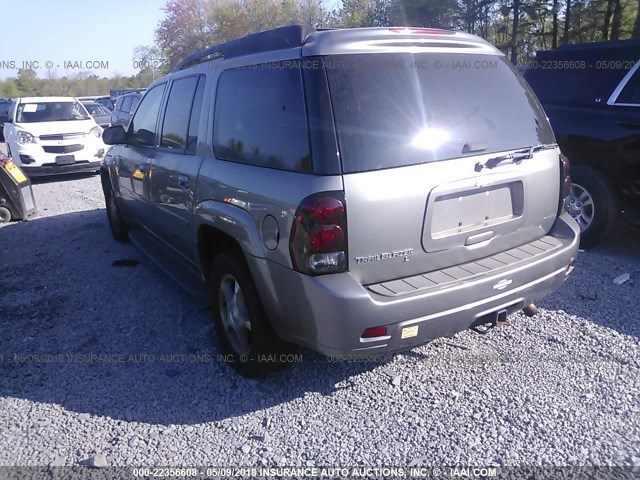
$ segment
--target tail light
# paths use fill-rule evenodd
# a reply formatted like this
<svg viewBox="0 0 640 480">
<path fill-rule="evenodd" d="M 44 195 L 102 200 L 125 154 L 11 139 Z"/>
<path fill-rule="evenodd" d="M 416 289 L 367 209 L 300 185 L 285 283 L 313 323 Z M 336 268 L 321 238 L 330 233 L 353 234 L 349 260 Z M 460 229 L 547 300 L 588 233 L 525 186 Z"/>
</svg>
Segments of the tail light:
<svg viewBox="0 0 640 480">
<path fill-rule="evenodd" d="M 346 210 L 343 192 L 322 192 L 305 198 L 297 208 L 290 240 L 290 251 L 294 268 L 302 273 L 313 275 L 342 272 L 347 270 L 347 233 Z"/>
<path fill-rule="evenodd" d="M 560 197 L 559 202 L 558 215 L 562 213 L 566 209 L 571 187 L 570 167 L 570 163 L 569 158 L 560 153 L 559 157 L 560 165 Z"/>
</svg>

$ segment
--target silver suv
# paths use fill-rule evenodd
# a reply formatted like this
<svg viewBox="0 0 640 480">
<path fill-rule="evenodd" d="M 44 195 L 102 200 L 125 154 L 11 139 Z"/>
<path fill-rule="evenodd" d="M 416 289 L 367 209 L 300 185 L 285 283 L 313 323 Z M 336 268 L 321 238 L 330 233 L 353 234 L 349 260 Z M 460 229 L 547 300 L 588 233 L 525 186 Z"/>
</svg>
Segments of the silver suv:
<svg viewBox="0 0 640 480">
<path fill-rule="evenodd" d="M 111 124 L 117 126 L 122 126 L 126 128 L 132 115 L 140 101 L 142 95 L 137 92 L 133 92 L 124 94 L 118 97 L 111 112 Z"/>
<path fill-rule="evenodd" d="M 132 240 L 185 286 L 207 284 L 216 329 L 233 366 L 246 375 L 262 375 L 287 357 L 281 355 L 293 343 L 330 355 L 366 355 L 407 350 L 468 328 L 499 323 L 516 310 L 535 311 L 532 303 L 561 286 L 573 268 L 579 241 L 579 227 L 564 210 L 570 182 L 567 160 L 560 153 L 545 114 L 528 86 L 499 51 L 473 35 L 432 29 L 378 28 L 317 31 L 309 26 L 290 26 L 244 37 L 194 54 L 147 90 L 127 130 L 117 125 L 104 131 L 105 142 L 113 145 L 103 163 L 102 177 L 109 223 L 117 241 Z"/>
</svg>

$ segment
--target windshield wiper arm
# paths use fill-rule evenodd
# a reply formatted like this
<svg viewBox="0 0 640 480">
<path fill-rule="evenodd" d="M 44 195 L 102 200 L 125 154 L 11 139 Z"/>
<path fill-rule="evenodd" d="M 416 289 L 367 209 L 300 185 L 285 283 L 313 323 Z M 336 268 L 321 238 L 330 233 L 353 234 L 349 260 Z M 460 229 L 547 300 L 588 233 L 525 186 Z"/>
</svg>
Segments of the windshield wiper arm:
<svg viewBox="0 0 640 480">
<path fill-rule="evenodd" d="M 518 163 L 523 160 L 532 158 L 534 153 L 538 151 L 557 148 L 557 144 L 553 143 L 554 144 L 540 144 L 503 155 L 490 158 L 483 164 L 481 162 L 477 162 L 474 169 L 479 172 L 484 168 L 488 168 L 490 169 L 494 168 L 504 161 L 511 160 L 512 163 Z"/>
</svg>

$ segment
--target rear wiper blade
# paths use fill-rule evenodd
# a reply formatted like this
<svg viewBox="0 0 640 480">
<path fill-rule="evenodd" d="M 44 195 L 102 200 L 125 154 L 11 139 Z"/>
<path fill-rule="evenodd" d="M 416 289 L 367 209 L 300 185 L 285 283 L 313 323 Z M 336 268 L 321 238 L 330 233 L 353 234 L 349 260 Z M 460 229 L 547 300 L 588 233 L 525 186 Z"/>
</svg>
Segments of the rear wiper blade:
<svg viewBox="0 0 640 480">
<path fill-rule="evenodd" d="M 512 163 L 518 163 L 523 160 L 532 158 L 534 153 L 542 150 L 553 149 L 557 148 L 557 144 L 542 144 L 533 146 L 503 155 L 490 158 L 483 164 L 481 162 L 477 162 L 474 169 L 479 172 L 484 168 L 492 169 L 504 161 L 511 160 Z"/>
</svg>

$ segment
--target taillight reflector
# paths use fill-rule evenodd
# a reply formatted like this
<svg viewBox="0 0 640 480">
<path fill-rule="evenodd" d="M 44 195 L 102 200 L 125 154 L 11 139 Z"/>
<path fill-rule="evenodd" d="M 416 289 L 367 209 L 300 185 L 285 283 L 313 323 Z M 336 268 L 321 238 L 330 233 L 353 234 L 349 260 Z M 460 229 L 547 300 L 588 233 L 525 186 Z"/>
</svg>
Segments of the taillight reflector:
<svg viewBox="0 0 640 480">
<path fill-rule="evenodd" d="M 364 330 L 361 336 L 361 338 L 369 338 L 382 337 L 387 335 L 387 327 L 381 326 L 379 327 L 371 327 Z"/>
</svg>

